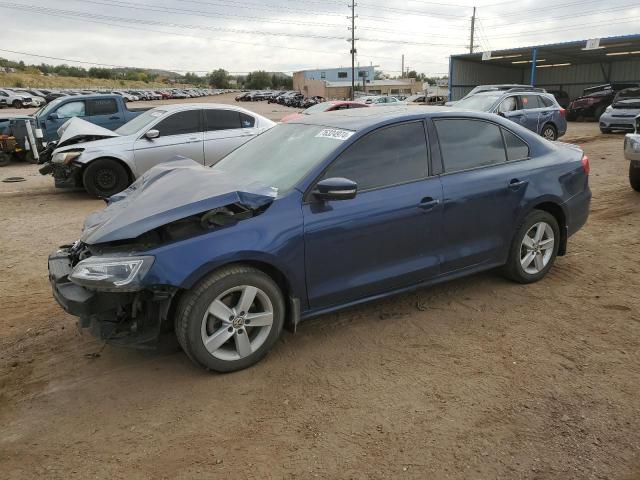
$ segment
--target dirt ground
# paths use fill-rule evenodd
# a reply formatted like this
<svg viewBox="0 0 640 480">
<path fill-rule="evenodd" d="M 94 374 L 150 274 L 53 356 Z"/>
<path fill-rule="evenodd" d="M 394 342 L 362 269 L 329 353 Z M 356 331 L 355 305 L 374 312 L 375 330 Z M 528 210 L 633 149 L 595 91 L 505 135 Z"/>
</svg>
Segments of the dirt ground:
<svg viewBox="0 0 640 480">
<path fill-rule="evenodd" d="M 592 212 L 588 225 L 570 240 L 568 255 L 559 259 L 546 279 L 531 286 L 516 285 L 491 272 L 344 311 L 303 324 L 295 336 L 287 333 L 267 358 L 249 370 L 227 375 L 209 374 L 192 365 L 169 336 L 155 352 L 112 348 L 76 331 L 74 318 L 64 313 L 53 300 L 47 278 L 47 256 L 56 246 L 77 239 L 84 216 L 104 204 L 81 193 L 55 190 L 50 177 L 39 177 L 36 166 L 16 164 L 0 169 L 0 177 L 26 176 L 23 183 L 0 183 L 0 476 L 4 479 L 160 479 L 229 478 L 270 479 L 346 478 L 357 479 L 640 479 L 640 196 L 629 188 L 621 135 L 601 135 L 593 123 L 573 123 L 565 140 L 580 144 L 591 157 Z M 245 105 L 278 120 L 289 109 L 260 103 Z"/>
</svg>

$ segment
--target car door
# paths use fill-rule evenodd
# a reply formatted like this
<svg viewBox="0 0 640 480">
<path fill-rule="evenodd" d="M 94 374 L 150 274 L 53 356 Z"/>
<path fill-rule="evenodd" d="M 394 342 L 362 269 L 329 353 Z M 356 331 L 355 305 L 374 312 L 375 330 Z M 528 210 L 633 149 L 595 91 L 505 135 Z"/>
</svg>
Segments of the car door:
<svg viewBox="0 0 640 480">
<path fill-rule="evenodd" d="M 204 142 L 204 161 L 206 165 L 212 165 L 216 163 L 232 151 L 252 138 L 260 132 L 256 125 L 256 118 L 248 114 L 234 110 L 229 110 L 221 108 L 209 108 L 204 110 L 205 123 Z"/>
<path fill-rule="evenodd" d="M 529 150 L 525 142 L 510 131 L 488 121 L 464 118 L 434 119 L 442 158 L 443 214 L 443 226 L 442 230 L 443 252 L 441 272 L 445 274 L 482 264 L 499 263 L 506 259 L 520 205 L 528 185 L 528 162 L 516 161 L 527 159 Z M 511 151 L 510 156 L 507 162 L 507 151 Z M 506 149 L 505 141 L 510 145 Z"/>
<path fill-rule="evenodd" d="M 140 175 L 153 166 L 179 156 L 186 157 L 204 165 L 202 118 L 202 109 L 198 108 L 171 113 L 152 126 L 148 130 L 159 130 L 158 138 L 149 139 L 143 135 L 134 143 L 134 152 L 136 175 Z"/>
<path fill-rule="evenodd" d="M 102 98 L 98 99 L 89 99 L 87 103 L 89 114 L 88 121 L 95 124 L 111 130 L 115 130 L 125 123 L 123 112 L 118 112 L 118 105 L 116 99 L 112 98 Z"/>
<path fill-rule="evenodd" d="M 86 104 L 85 100 L 73 100 L 65 103 L 49 114 L 45 120 L 44 137 L 47 140 L 58 139 L 57 131 L 59 127 L 71 118 L 78 117 L 88 121 L 88 118 Z"/>
<path fill-rule="evenodd" d="M 541 113 L 544 106 L 540 101 L 538 95 L 533 94 L 529 95 L 519 95 L 519 100 L 522 106 L 523 120 L 521 123 L 524 127 L 534 132 L 539 134 L 540 118 Z"/>
<path fill-rule="evenodd" d="M 324 308 L 378 294 L 393 289 L 417 283 L 437 275 L 439 270 L 438 252 L 440 237 L 442 188 L 438 177 L 428 177 L 428 161 L 427 144 L 423 121 L 418 121 L 381 128 L 358 140 L 333 161 L 320 179 L 340 177 L 355 181 L 358 185 L 358 193 L 354 199 L 334 201 L 318 201 L 311 194 L 303 205 L 306 273 L 309 305 L 314 309 Z"/>
</svg>

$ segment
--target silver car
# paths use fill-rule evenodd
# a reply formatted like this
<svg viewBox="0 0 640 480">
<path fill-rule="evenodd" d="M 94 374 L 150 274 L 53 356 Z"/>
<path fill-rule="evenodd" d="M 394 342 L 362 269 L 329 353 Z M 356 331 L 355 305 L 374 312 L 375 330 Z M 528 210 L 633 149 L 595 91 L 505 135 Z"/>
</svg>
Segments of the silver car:
<svg viewBox="0 0 640 480">
<path fill-rule="evenodd" d="M 613 101 L 612 105 L 608 106 L 603 114 L 599 117 L 599 125 L 602 133 L 610 133 L 615 130 L 628 131 L 633 132 L 635 119 L 640 113 L 640 88 L 627 88 L 617 93 Z"/>
<path fill-rule="evenodd" d="M 59 129 L 60 140 L 52 153 L 50 162 L 41 169 L 42 174 L 52 173 L 57 187 L 81 187 L 96 197 L 108 197 L 125 189 L 140 175 L 157 164 L 179 157 L 187 157 L 208 166 L 215 164 L 229 153 L 252 138 L 275 125 L 272 121 L 246 109 L 230 105 L 201 103 L 167 105 L 152 109 L 136 117 L 115 131 L 109 130 L 76 118 L 70 120 Z"/>
<path fill-rule="evenodd" d="M 630 133 L 625 136 L 624 149 L 625 158 L 630 161 L 629 172 L 629 181 L 632 188 L 640 193 L 640 115 L 635 117 L 634 122 L 635 133 Z"/>
</svg>

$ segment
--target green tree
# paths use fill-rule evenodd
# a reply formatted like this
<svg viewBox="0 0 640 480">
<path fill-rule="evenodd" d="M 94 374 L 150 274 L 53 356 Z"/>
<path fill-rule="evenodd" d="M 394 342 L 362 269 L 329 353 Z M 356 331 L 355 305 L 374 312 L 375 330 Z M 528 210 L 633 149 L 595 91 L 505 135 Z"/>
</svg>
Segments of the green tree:
<svg viewBox="0 0 640 480">
<path fill-rule="evenodd" d="M 253 89 L 266 89 L 272 87 L 272 80 L 271 76 L 268 72 L 264 71 L 255 71 L 248 74 L 245 84 L 246 88 Z"/>
<path fill-rule="evenodd" d="M 229 75 L 227 71 L 223 69 L 217 69 L 209 74 L 208 79 L 209 85 L 214 88 L 224 89 L 229 88 Z"/>
</svg>

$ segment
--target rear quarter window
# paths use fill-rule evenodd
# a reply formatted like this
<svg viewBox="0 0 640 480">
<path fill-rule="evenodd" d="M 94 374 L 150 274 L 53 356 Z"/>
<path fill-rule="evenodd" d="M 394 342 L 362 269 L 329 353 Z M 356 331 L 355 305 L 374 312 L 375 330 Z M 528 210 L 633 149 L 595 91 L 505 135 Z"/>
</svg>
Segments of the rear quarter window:
<svg viewBox="0 0 640 480">
<path fill-rule="evenodd" d="M 502 130 L 504 138 L 508 161 L 520 160 L 528 158 L 530 154 L 529 148 L 528 144 L 521 139 L 510 131 L 503 128 Z"/>
</svg>

